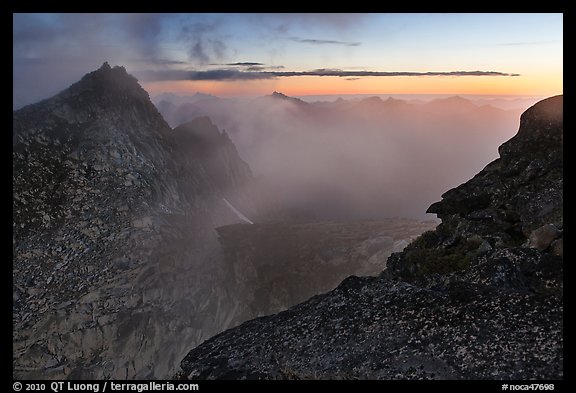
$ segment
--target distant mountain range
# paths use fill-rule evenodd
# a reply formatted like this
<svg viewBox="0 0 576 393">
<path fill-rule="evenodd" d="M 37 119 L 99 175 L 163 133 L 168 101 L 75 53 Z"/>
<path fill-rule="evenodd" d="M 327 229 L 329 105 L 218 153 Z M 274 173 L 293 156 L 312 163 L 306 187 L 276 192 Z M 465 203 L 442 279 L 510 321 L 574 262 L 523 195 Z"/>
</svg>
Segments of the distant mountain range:
<svg viewBox="0 0 576 393">
<path fill-rule="evenodd" d="M 523 111 L 544 97 L 536 96 L 532 97 L 514 96 L 502 96 L 464 95 L 421 95 L 413 94 L 381 95 L 359 94 L 329 95 L 314 95 L 290 97 L 280 92 L 273 92 L 271 95 L 277 94 L 287 98 L 293 98 L 306 103 L 312 104 L 317 107 L 326 107 L 337 106 L 347 102 L 359 102 L 364 100 L 378 98 L 385 101 L 389 99 L 401 101 L 410 104 L 425 104 L 434 101 L 439 101 L 456 98 L 460 98 L 469 102 L 477 106 L 489 106 L 504 110 L 516 110 Z M 252 98 L 224 98 L 209 94 L 198 92 L 192 95 L 181 95 L 173 93 L 162 93 L 152 97 L 153 103 L 157 105 L 163 101 L 171 103 L 177 106 L 186 103 L 194 103 L 203 99 L 246 100 L 246 102 Z"/>
<path fill-rule="evenodd" d="M 438 99 L 443 99 L 452 97 L 453 95 L 419 94 L 397 94 L 387 95 L 383 94 L 379 95 L 367 94 L 350 94 L 346 95 L 316 95 L 300 96 L 296 97 L 308 102 L 318 104 L 328 104 L 333 102 L 342 100 L 353 101 L 358 101 L 372 96 L 376 96 L 382 99 L 392 98 L 408 102 L 414 104 L 423 104 Z M 511 109 L 524 110 L 545 97 L 541 96 L 497 96 L 475 95 L 461 95 L 461 97 L 473 103 L 478 106 L 486 105 L 490 105 L 500 109 L 508 110 Z"/>
</svg>

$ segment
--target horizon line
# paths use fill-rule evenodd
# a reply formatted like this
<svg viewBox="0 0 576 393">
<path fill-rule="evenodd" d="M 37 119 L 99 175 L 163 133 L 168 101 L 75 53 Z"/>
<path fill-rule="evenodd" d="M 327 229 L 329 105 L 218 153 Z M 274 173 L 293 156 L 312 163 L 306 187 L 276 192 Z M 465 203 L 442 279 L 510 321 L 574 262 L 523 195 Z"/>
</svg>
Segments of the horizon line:
<svg viewBox="0 0 576 393">
<path fill-rule="evenodd" d="M 288 94 L 281 91 L 273 91 L 267 94 L 230 94 L 220 95 L 201 91 L 197 91 L 190 93 L 183 93 L 168 91 L 156 93 L 152 96 L 154 97 L 166 94 L 170 94 L 175 96 L 186 97 L 192 96 L 199 94 L 211 96 L 219 98 L 252 98 L 265 97 L 273 94 L 274 93 L 279 93 L 289 97 L 299 98 L 300 97 L 326 97 L 349 96 L 381 96 L 385 95 L 392 96 L 444 96 L 453 97 L 460 96 L 489 97 L 502 97 L 527 98 L 550 97 L 563 94 L 563 92 L 552 94 L 508 94 L 496 93 L 492 94 L 480 93 L 392 93 L 388 92 L 374 93 L 329 93 L 307 94 Z"/>
</svg>

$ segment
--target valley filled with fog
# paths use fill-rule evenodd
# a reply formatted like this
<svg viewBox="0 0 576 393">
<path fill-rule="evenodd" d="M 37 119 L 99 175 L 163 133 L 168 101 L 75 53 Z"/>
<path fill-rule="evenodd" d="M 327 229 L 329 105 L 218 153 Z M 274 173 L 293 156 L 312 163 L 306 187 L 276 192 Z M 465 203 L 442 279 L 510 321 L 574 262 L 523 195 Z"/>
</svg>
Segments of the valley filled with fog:
<svg viewBox="0 0 576 393">
<path fill-rule="evenodd" d="M 456 96 L 424 100 L 420 99 L 397 99 L 384 96 L 350 97 L 316 101 L 312 97 L 306 101 L 276 92 L 270 95 L 256 98 L 220 98 L 200 93 L 190 96 L 163 94 L 153 97 L 153 101 L 169 124 L 175 126 L 201 116 L 208 116 L 217 127 L 226 131 L 237 148 L 241 158 L 249 164 L 261 188 L 258 192 L 288 210 L 295 217 L 326 220 L 375 219 L 390 217 L 406 217 L 420 219 L 434 219 L 433 215 L 425 214 L 427 207 L 440 199 L 442 193 L 460 184 L 471 177 L 497 156 L 497 147 L 516 133 L 521 112 L 535 100 L 527 99 L 467 99 Z"/>
</svg>

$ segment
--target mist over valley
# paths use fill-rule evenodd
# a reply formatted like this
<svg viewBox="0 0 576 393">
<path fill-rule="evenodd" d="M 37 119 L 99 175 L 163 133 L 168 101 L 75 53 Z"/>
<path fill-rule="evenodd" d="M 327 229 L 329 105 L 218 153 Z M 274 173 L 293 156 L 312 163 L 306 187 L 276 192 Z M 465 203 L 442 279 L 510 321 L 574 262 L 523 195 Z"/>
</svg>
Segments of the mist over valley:
<svg viewBox="0 0 576 393">
<path fill-rule="evenodd" d="M 497 156 L 497 147 L 513 135 L 518 126 L 520 113 L 525 109 L 502 109 L 488 104 L 476 105 L 471 101 L 457 96 L 416 102 L 375 96 L 357 99 L 339 99 L 329 102 L 307 102 L 275 92 L 271 95 L 250 99 L 220 98 L 199 93 L 191 96 L 161 95 L 154 97 L 153 101 L 170 124 L 174 126 L 201 116 L 207 116 L 220 128 L 226 131 L 256 176 L 266 183 L 269 196 L 291 210 L 309 213 L 320 219 L 373 219 L 396 216 L 423 219 L 435 219 L 423 212 L 445 191 L 462 183 Z M 526 105 L 526 101 L 518 100 L 517 105 Z"/>
</svg>

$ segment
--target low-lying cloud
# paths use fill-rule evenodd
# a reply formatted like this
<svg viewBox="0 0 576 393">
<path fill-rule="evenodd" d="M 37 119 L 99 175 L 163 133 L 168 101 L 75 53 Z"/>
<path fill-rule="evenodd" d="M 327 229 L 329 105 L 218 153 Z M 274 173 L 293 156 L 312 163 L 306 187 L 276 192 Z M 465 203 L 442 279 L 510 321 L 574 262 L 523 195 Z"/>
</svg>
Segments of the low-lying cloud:
<svg viewBox="0 0 576 393">
<path fill-rule="evenodd" d="M 315 39 L 306 39 L 298 37 L 289 37 L 290 40 L 296 42 L 308 44 L 323 45 L 336 45 L 349 46 L 353 47 L 355 46 L 359 46 L 362 44 L 359 42 L 350 42 L 333 40 Z"/>
<path fill-rule="evenodd" d="M 193 71 L 176 70 L 156 71 L 147 70 L 136 72 L 137 77 L 149 82 L 156 81 L 200 80 L 226 81 L 241 80 L 262 80 L 283 77 L 314 76 L 326 76 L 352 78 L 367 77 L 388 77 L 395 76 L 418 77 L 427 76 L 431 77 L 446 76 L 456 77 L 471 76 L 505 76 L 512 77 L 521 75 L 514 73 L 507 73 L 496 71 L 437 71 L 423 72 L 401 71 L 347 71 L 336 69 L 319 69 L 307 71 L 262 71 L 258 70 L 250 71 L 251 70 L 243 71 L 236 69 L 213 69 L 215 70 Z"/>
<path fill-rule="evenodd" d="M 223 65 L 232 66 L 244 66 L 248 67 L 255 66 L 264 66 L 264 64 L 259 62 L 237 62 L 233 63 L 228 63 Z"/>
</svg>

